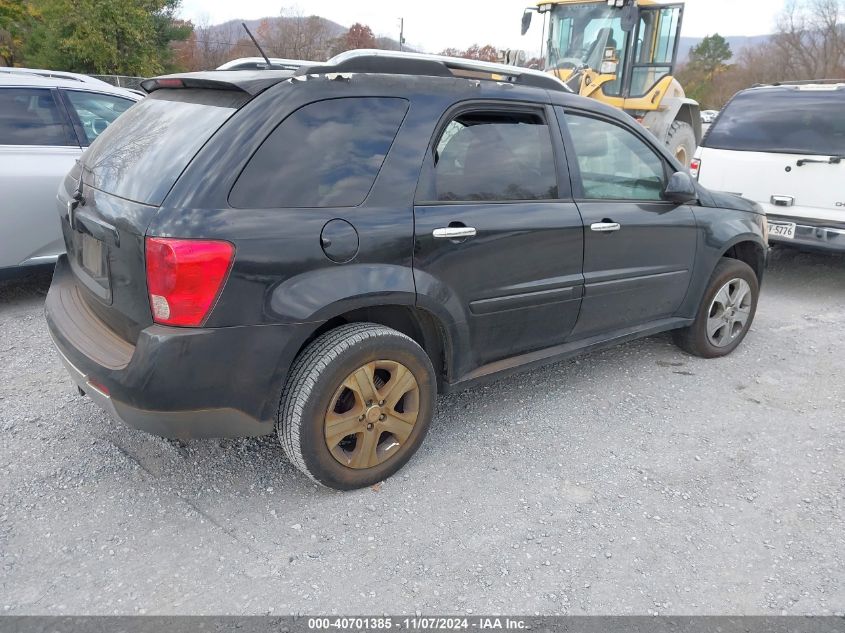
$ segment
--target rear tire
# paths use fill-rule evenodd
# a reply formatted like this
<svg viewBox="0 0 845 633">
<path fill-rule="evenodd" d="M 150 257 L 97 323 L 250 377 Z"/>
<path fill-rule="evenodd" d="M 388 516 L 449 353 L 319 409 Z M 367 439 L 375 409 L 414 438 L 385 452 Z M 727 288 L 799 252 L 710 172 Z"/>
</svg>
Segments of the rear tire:
<svg viewBox="0 0 845 633">
<path fill-rule="evenodd" d="M 435 406 L 436 384 L 434 369 L 428 356 L 416 342 L 398 331 L 373 323 L 356 323 L 339 327 L 318 337 L 303 350 L 294 363 L 281 397 L 276 428 L 278 437 L 287 456 L 296 467 L 317 483 L 337 490 L 349 490 L 369 486 L 388 478 L 404 466 L 421 444 L 429 428 Z"/>
<path fill-rule="evenodd" d="M 682 121 L 674 121 L 670 127 L 666 136 L 666 144 L 673 156 L 679 160 L 684 168 L 688 169 L 697 148 L 697 144 L 694 131 L 691 125 Z"/>
<path fill-rule="evenodd" d="M 703 297 L 696 319 L 690 327 L 673 331 L 674 343 L 690 354 L 704 358 L 714 358 L 726 356 L 735 350 L 745 338 L 752 324 L 756 312 L 759 295 L 759 283 L 756 275 L 749 265 L 736 259 L 722 258 L 716 266 Z"/>
</svg>

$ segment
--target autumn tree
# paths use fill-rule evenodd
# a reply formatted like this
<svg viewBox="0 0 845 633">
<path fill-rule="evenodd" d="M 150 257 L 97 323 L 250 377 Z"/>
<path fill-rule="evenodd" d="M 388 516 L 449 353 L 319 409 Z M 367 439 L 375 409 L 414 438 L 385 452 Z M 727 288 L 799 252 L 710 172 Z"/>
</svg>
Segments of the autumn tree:
<svg viewBox="0 0 845 633">
<path fill-rule="evenodd" d="M 233 25 L 210 26 L 207 16 L 202 18 L 192 25 L 192 32 L 186 40 L 174 42 L 172 46 L 174 53 L 174 63 L 179 69 L 187 71 L 198 71 L 215 69 L 226 62 L 239 56 L 249 56 L 254 47 L 251 41 L 242 45 L 238 42 L 243 38 L 242 27 Z M 244 55 L 238 55 L 242 50 Z"/>
<path fill-rule="evenodd" d="M 332 34 L 325 19 L 315 15 L 305 16 L 297 9 L 290 8 L 282 10 L 279 18 L 264 18 L 256 31 L 256 37 L 269 56 L 282 58 L 321 61 L 328 57 L 332 43 Z"/>
<path fill-rule="evenodd" d="M 375 37 L 370 27 L 359 23 L 355 23 L 349 29 L 344 38 L 345 50 L 366 49 L 373 49 L 377 46 Z"/>
<path fill-rule="evenodd" d="M 442 55 L 489 62 L 498 62 L 500 58 L 499 50 L 490 44 L 482 46 L 478 44 L 474 44 L 464 50 L 453 48 L 444 49 L 440 54 Z"/>
</svg>

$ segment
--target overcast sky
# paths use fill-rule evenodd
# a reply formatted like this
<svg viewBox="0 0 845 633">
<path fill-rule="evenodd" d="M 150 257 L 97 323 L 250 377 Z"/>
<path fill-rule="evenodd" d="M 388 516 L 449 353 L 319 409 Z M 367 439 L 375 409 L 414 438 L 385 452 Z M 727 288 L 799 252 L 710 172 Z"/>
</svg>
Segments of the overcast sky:
<svg viewBox="0 0 845 633">
<path fill-rule="evenodd" d="M 304 15 L 316 14 L 347 26 L 357 22 L 368 24 L 377 35 L 388 35 L 398 40 L 399 17 L 404 17 L 406 42 L 410 45 L 431 52 L 437 52 L 449 46 L 464 48 L 473 43 L 490 44 L 500 48 L 536 48 L 532 32 L 525 38 L 520 37 L 519 24 L 523 9 L 532 2 L 525 0 L 395 0 L 389 1 L 363 0 L 240 0 L 183 0 L 182 16 L 195 21 L 208 20 L 211 24 L 239 18 L 248 19 L 279 15 L 282 6 L 294 6 Z M 700 37 L 716 32 L 729 36 L 769 34 L 773 31 L 775 17 L 784 5 L 784 0 L 686 0 L 687 7 L 682 35 Z"/>
</svg>

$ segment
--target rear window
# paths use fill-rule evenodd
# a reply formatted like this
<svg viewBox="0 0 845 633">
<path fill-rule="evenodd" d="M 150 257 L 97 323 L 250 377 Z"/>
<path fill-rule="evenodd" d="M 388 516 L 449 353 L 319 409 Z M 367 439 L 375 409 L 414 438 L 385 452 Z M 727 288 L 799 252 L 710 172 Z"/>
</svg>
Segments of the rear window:
<svg viewBox="0 0 845 633">
<path fill-rule="evenodd" d="M 159 206 L 182 172 L 203 145 L 239 107 L 247 97 L 242 93 L 230 91 L 194 90 L 158 90 L 128 110 L 96 138 L 84 155 L 85 181 L 96 188 L 132 201 Z"/>
<path fill-rule="evenodd" d="M 827 155 L 845 155 L 845 90 L 815 90 L 781 89 L 751 91 L 739 94 L 726 106 L 704 140 L 703 146 L 716 149 L 781 153 Z"/>
<path fill-rule="evenodd" d="M 236 208 L 306 208 L 357 206 L 363 203 L 374 183 L 407 111 L 408 101 L 398 98 L 343 98 L 312 103 L 299 109 L 282 122 L 262 144 L 242 173 L 231 192 L 229 202 Z"/>
</svg>

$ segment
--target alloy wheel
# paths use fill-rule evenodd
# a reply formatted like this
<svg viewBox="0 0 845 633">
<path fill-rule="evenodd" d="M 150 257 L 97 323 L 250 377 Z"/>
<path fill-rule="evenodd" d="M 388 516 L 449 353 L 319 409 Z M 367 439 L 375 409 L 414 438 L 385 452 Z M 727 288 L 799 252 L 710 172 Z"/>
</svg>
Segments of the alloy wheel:
<svg viewBox="0 0 845 633">
<path fill-rule="evenodd" d="M 710 343 L 716 347 L 726 347 L 738 338 L 744 331 L 749 322 L 753 298 L 750 285 L 743 279 L 737 278 L 729 281 L 717 292 L 710 307 L 707 322 L 707 336 Z"/>
</svg>

